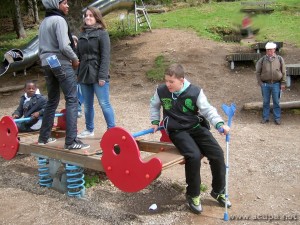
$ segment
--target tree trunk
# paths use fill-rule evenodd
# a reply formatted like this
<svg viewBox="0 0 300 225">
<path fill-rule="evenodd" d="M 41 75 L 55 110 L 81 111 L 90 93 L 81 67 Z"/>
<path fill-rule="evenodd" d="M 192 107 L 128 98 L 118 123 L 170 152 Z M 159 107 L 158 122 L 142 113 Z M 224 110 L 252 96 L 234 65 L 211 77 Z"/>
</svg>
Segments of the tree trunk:
<svg viewBox="0 0 300 225">
<path fill-rule="evenodd" d="M 37 24 L 39 24 L 39 17 L 38 10 L 37 1 L 36 0 L 32 0 L 33 4 L 34 19 L 34 22 Z"/>
<path fill-rule="evenodd" d="M 14 0 L 15 9 L 13 19 L 14 23 L 14 27 L 17 34 L 17 36 L 20 40 L 20 38 L 25 38 L 27 36 L 24 28 L 22 19 L 21 15 L 20 6 L 19 0 Z"/>
<path fill-rule="evenodd" d="M 34 20 L 34 14 L 33 5 L 33 1 L 31 0 L 26 0 L 27 11 L 28 15 L 29 16 L 33 19 L 31 20 Z"/>
<path fill-rule="evenodd" d="M 252 102 L 248 103 L 245 103 L 243 107 L 244 110 L 261 110 L 263 107 L 263 103 L 261 102 Z M 280 103 L 280 107 L 283 109 L 293 109 L 300 108 L 300 101 L 293 101 L 289 102 L 282 102 Z M 271 102 L 270 107 L 273 108 L 273 104 Z"/>
</svg>

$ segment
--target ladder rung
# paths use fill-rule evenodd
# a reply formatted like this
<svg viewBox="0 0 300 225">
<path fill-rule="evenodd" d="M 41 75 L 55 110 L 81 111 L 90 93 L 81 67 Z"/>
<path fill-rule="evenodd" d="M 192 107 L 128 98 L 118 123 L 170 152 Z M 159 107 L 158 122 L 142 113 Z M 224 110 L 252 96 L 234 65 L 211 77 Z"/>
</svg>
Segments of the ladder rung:
<svg viewBox="0 0 300 225">
<path fill-rule="evenodd" d="M 139 24 L 143 24 L 148 22 L 147 21 L 139 21 Z"/>
</svg>

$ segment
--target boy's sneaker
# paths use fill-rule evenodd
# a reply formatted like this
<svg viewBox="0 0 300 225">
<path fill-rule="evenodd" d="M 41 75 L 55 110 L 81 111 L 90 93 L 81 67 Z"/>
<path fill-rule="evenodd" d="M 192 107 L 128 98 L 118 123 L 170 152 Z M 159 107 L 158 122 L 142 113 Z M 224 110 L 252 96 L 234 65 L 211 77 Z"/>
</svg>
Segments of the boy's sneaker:
<svg viewBox="0 0 300 225">
<path fill-rule="evenodd" d="M 4 57 L 10 64 L 14 62 L 14 60 L 11 54 L 7 53 L 6 54 L 5 52 Z"/>
<path fill-rule="evenodd" d="M 38 141 L 38 145 L 44 145 L 49 143 L 53 143 L 56 142 L 56 138 L 55 138 L 49 137 L 51 138 L 48 138 L 46 142 L 42 142 Z"/>
<path fill-rule="evenodd" d="M 90 137 L 94 136 L 94 132 L 92 131 L 88 131 L 86 128 L 85 130 L 76 136 L 79 138 L 83 138 Z"/>
<path fill-rule="evenodd" d="M 86 149 L 90 147 L 90 145 L 86 144 L 85 144 L 81 141 L 77 139 L 75 139 L 73 143 L 70 145 L 66 145 L 65 143 L 64 149 L 67 150 L 75 150 Z"/>
<path fill-rule="evenodd" d="M 203 211 L 202 208 L 200 197 L 201 196 L 192 197 L 188 195 L 186 195 L 186 198 L 188 202 L 188 204 L 190 208 L 193 213 L 199 214 Z"/>
<path fill-rule="evenodd" d="M 225 207 L 226 202 L 226 198 L 224 193 L 218 194 L 220 193 L 215 193 L 212 189 L 211 194 L 211 196 L 218 201 L 221 206 Z M 229 209 L 232 205 L 230 201 L 228 199 L 227 201 L 227 206 Z"/>
</svg>

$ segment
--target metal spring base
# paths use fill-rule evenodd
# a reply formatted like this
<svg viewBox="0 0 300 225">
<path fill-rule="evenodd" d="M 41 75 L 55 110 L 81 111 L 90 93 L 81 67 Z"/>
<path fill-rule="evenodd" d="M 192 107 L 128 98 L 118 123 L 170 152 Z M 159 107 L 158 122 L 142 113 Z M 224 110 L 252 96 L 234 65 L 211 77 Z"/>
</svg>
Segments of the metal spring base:
<svg viewBox="0 0 300 225">
<path fill-rule="evenodd" d="M 44 158 L 38 157 L 37 160 L 38 160 L 38 164 L 39 168 L 38 167 L 39 177 L 39 182 L 40 186 L 45 187 L 51 187 L 52 185 L 53 180 L 49 172 L 49 168 L 48 163 L 49 165 L 49 160 Z"/>
<path fill-rule="evenodd" d="M 85 184 L 83 171 L 84 171 L 82 167 L 77 166 L 69 164 L 66 164 L 66 170 L 67 182 L 68 196 L 73 197 L 83 197 L 85 194 L 85 188 L 84 184 Z"/>
</svg>

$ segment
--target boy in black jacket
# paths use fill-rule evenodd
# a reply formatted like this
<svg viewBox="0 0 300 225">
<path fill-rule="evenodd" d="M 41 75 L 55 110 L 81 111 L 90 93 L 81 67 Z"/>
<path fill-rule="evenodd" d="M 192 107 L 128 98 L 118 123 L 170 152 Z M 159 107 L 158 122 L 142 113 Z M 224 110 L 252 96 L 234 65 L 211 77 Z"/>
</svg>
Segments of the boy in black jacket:
<svg viewBox="0 0 300 225">
<path fill-rule="evenodd" d="M 184 76 L 185 72 L 182 66 L 178 64 L 172 64 L 165 72 L 165 84 L 159 85 L 150 103 L 150 119 L 155 132 L 161 120 L 160 111 L 161 107 L 163 110 L 163 125 L 170 139 L 184 157 L 185 159 L 185 171 L 187 187 L 186 190 L 186 196 L 188 204 L 193 213 L 200 214 L 202 211 L 200 196 L 200 189 L 201 179 L 200 177 L 201 155 L 205 156 L 209 161 L 212 174 L 212 187 L 211 196 L 219 202 L 221 206 L 225 206 L 225 165 L 223 152 L 216 140 L 206 126 L 203 126 L 201 114 L 217 129 L 222 129 L 224 134 L 228 133 L 230 129 L 225 123 L 217 111 L 208 101 L 202 89 L 190 83 Z M 227 207 L 231 207 L 231 203 L 227 200 Z"/>
<path fill-rule="evenodd" d="M 47 100 L 44 96 L 40 94 L 35 82 L 33 81 L 27 81 L 24 86 L 25 94 L 21 96 L 20 102 L 18 107 L 14 112 L 12 115 L 13 119 L 21 118 L 22 116 L 27 117 L 31 117 L 31 120 L 18 123 L 16 123 L 16 124 L 18 128 L 19 132 L 30 132 L 35 131 L 40 129 L 42 119 L 38 117 L 42 116 L 45 107 L 47 102 Z"/>
</svg>

